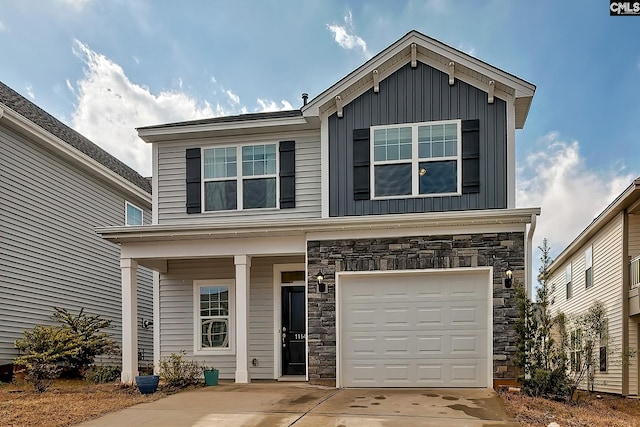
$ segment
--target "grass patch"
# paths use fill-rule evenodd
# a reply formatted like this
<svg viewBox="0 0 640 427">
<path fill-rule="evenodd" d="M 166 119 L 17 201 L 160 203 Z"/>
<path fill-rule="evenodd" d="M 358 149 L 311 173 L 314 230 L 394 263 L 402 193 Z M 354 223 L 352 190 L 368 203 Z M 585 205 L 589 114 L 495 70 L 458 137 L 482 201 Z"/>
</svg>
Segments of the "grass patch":
<svg viewBox="0 0 640 427">
<path fill-rule="evenodd" d="M 44 393 L 36 393 L 31 384 L 22 383 L 0 385 L 0 426 L 60 427 L 73 425 L 102 415 L 138 404 L 157 400 L 167 395 L 160 391 L 150 395 L 141 395 L 134 386 L 126 387 L 116 383 L 104 384 L 95 384 L 80 380 L 56 380 L 48 391 Z"/>
<path fill-rule="evenodd" d="M 613 395 L 581 392 L 577 404 L 566 404 L 541 398 L 533 398 L 521 394 L 502 391 L 498 393 L 506 409 L 525 427 L 534 427 L 545 426 L 554 421 L 563 427 L 607 426 L 612 427 L 636 427 L 640 425 L 640 400 Z"/>
</svg>

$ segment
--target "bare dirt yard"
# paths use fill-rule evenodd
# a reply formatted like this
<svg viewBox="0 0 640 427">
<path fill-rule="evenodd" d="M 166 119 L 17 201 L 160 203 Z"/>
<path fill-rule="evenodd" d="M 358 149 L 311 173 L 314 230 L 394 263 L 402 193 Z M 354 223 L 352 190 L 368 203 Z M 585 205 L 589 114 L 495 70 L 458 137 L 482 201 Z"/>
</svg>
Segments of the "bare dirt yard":
<svg viewBox="0 0 640 427">
<path fill-rule="evenodd" d="M 166 395 L 160 391 L 150 395 L 141 395 L 135 387 L 122 387 L 117 383 L 105 384 L 95 384 L 80 380 L 57 380 L 46 393 L 35 393 L 32 385 L 24 383 L 14 384 L 0 384 L 0 426 L 13 427 L 25 426 L 34 427 L 56 427 L 69 426 L 115 411 L 137 404 L 158 400 Z"/>
<path fill-rule="evenodd" d="M 625 427 L 635 427 L 640 426 L 640 400 L 613 395 L 599 394 L 581 393 L 576 404 L 568 404 L 501 391 L 499 394 L 507 410 L 525 427 L 534 427 L 545 426 L 554 421 L 562 427 L 584 427 L 588 426 Z"/>
</svg>

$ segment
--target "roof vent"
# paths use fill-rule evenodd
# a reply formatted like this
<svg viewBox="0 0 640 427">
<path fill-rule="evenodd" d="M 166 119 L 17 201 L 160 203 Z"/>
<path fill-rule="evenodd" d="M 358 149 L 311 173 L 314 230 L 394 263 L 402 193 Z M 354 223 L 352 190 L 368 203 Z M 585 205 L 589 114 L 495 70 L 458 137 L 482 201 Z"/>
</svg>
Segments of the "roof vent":
<svg viewBox="0 0 640 427">
<path fill-rule="evenodd" d="M 309 97 L 308 93 L 302 93 L 303 106 L 306 106 L 308 101 L 308 95 Z"/>
</svg>

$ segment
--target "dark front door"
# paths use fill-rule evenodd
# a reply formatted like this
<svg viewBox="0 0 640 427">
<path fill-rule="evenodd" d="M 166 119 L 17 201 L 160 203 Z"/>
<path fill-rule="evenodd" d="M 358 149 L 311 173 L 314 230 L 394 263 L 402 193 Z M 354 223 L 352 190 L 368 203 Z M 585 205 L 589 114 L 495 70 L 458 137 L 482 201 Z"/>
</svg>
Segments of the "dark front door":
<svg viewBox="0 0 640 427">
<path fill-rule="evenodd" d="M 306 327 L 305 320 L 305 286 L 283 286 L 281 291 L 282 295 L 282 324 L 281 329 L 282 351 L 282 375 L 306 375 L 306 348 L 305 331 Z"/>
</svg>

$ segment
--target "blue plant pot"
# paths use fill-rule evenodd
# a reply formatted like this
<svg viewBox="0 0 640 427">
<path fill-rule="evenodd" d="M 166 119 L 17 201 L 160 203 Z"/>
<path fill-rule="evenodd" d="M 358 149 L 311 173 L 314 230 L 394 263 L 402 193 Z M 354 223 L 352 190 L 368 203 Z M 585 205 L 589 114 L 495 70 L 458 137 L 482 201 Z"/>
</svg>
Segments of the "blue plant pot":
<svg viewBox="0 0 640 427">
<path fill-rule="evenodd" d="M 136 376 L 135 378 L 137 387 L 142 394 L 152 394 L 157 390 L 160 376 L 156 375 L 143 375 L 141 376 Z"/>
</svg>

